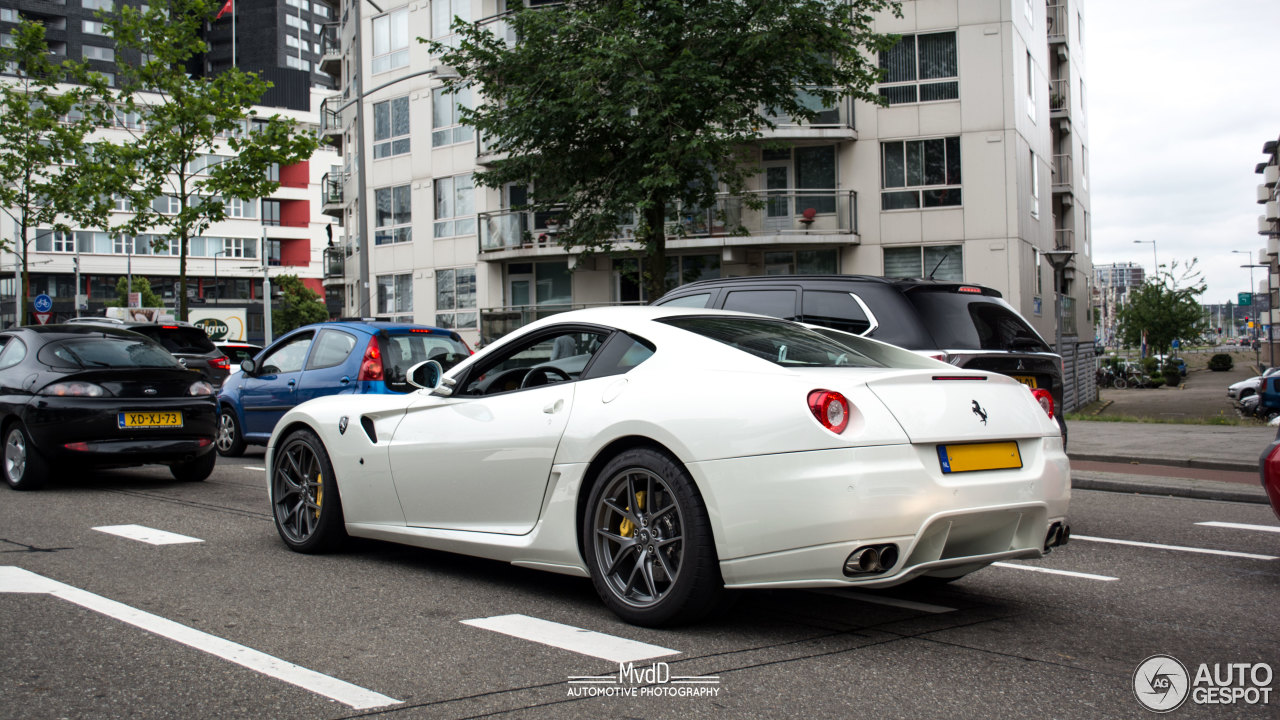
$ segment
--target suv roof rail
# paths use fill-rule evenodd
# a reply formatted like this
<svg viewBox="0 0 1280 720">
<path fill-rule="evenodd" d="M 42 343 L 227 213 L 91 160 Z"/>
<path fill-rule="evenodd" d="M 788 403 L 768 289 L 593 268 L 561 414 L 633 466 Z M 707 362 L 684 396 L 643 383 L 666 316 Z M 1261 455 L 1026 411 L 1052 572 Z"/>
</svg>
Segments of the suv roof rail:
<svg viewBox="0 0 1280 720">
<path fill-rule="evenodd" d="M 98 317 L 80 317 L 69 319 L 65 322 L 69 324 L 78 323 L 91 323 L 108 324 L 123 325 L 123 321 L 116 318 Z"/>
</svg>

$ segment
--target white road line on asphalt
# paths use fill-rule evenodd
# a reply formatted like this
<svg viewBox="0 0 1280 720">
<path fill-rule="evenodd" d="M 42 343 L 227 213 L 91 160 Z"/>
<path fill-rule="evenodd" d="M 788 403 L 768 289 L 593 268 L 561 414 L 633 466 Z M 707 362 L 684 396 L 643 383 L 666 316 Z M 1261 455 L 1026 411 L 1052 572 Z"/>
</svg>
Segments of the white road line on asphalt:
<svg viewBox="0 0 1280 720">
<path fill-rule="evenodd" d="M 1214 521 L 1194 523 L 1197 525 L 1233 529 L 1280 533 L 1280 526 L 1258 525 L 1237 523 Z"/>
<path fill-rule="evenodd" d="M 594 657 L 621 663 L 643 660 L 677 654 L 679 651 L 518 614 L 511 614 L 460 621 L 465 624 L 522 639 Z"/>
<path fill-rule="evenodd" d="M 1055 569 L 1017 564 L 1005 562 L 994 562 L 993 566 L 1031 571 L 1101 581 L 1115 581 L 1119 578 L 1109 576 Z M 1073 534 L 1072 539 L 1076 539 Z"/>
<path fill-rule="evenodd" d="M 128 525 L 102 526 L 91 528 L 94 530 L 154 545 L 163 545 L 189 543 L 202 543 L 202 539 L 191 537 L 134 524 Z"/>
<path fill-rule="evenodd" d="M 1259 560 L 1273 560 L 1280 559 L 1275 556 L 1264 555 L 1231 551 L 1199 548 L 1151 543 L 1136 541 L 1102 538 L 1072 534 L 1070 538 L 1072 542 L 1078 540 L 1089 542 L 1096 542 L 1169 550 L 1225 556 Z"/>
<path fill-rule="evenodd" d="M 336 701 L 358 710 L 377 708 L 401 703 L 401 701 L 299 666 L 250 648 L 203 632 L 167 619 L 13 566 L 0 567 L 0 593 L 45 593 L 72 603 L 282 681 Z"/>
<path fill-rule="evenodd" d="M 955 608 L 896 598 L 882 596 L 846 589 L 827 588 L 810 590 L 814 593 L 864 602 L 889 606 L 937 614 L 956 612 Z"/>
<path fill-rule="evenodd" d="M 261 471 L 265 472 L 266 468 L 265 467 L 249 466 L 245 466 L 244 469 L 249 470 L 257 471 Z"/>
</svg>

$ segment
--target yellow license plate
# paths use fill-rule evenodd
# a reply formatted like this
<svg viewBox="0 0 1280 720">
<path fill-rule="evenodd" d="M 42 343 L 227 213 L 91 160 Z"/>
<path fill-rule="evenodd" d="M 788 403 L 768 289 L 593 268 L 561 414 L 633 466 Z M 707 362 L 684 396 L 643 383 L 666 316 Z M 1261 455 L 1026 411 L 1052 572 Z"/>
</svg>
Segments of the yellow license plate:
<svg viewBox="0 0 1280 720">
<path fill-rule="evenodd" d="M 1019 382 L 1024 384 L 1033 389 L 1039 388 L 1035 377 L 1022 375 L 1013 375 L 1012 377 Z"/>
<path fill-rule="evenodd" d="M 1016 441 L 1003 442 L 944 445 L 938 445 L 938 453 L 943 473 L 949 473 L 1003 469 L 1015 469 L 1023 467 Z"/>
<path fill-rule="evenodd" d="M 183 427 L 183 417 L 181 411 L 162 411 L 158 412 L 124 412 L 118 413 L 118 425 L 119 429 L 134 428 L 177 427 Z"/>
</svg>

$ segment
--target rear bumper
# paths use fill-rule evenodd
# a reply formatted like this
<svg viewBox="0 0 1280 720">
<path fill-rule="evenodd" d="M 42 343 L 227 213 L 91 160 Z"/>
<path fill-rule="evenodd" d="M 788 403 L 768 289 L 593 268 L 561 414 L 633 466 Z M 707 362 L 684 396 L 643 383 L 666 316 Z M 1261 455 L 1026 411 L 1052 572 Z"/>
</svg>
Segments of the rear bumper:
<svg viewBox="0 0 1280 720">
<path fill-rule="evenodd" d="M 156 463 L 169 464 L 191 460 L 214 450 L 213 442 L 217 426 L 217 407 L 213 398 L 135 400 L 114 398 L 87 399 L 79 398 L 42 398 L 27 407 L 23 420 L 34 445 L 41 454 L 52 461 L 66 461 L 95 466 L 127 466 Z M 116 414 L 126 410 L 181 411 L 184 424 L 179 428 L 148 428 L 120 429 Z"/>
<path fill-rule="evenodd" d="M 1002 559 L 1041 556 L 1051 524 L 1066 521 L 1070 492 L 1069 466 L 1059 437 L 1019 439 L 1022 469 L 942 474 L 934 445 L 900 445 L 820 451 L 689 464 L 708 504 L 725 584 L 731 587 L 786 587 L 889 586 L 926 574 L 959 575 Z M 884 573 L 849 577 L 842 570 L 848 555 L 861 546 L 895 544 L 899 558 Z"/>
</svg>

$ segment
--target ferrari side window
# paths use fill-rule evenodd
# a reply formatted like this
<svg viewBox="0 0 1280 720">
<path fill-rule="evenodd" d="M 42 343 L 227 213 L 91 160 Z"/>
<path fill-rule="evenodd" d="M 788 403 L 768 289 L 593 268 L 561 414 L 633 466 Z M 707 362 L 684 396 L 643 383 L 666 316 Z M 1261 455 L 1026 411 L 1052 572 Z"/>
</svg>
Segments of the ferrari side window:
<svg viewBox="0 0 1280 720">
<path fill-rule="evenodd" d="M 574 330 L 565 332 L 538 335 L 514 346 L 490 364 L 478 367 L 471 375 L 476 380 L 467 382 L 461 395 L 489 395 L 542 385 L 577 380 L 607 335 L 598 332 Z"/>
<path fill-rule="evenodd" d="M 651 342 L 620 332 L 614 334 L 601 348 L 584 377 L 595 378 L 624 374 L 654 355 L 655 349 Z"/>
</svg>

